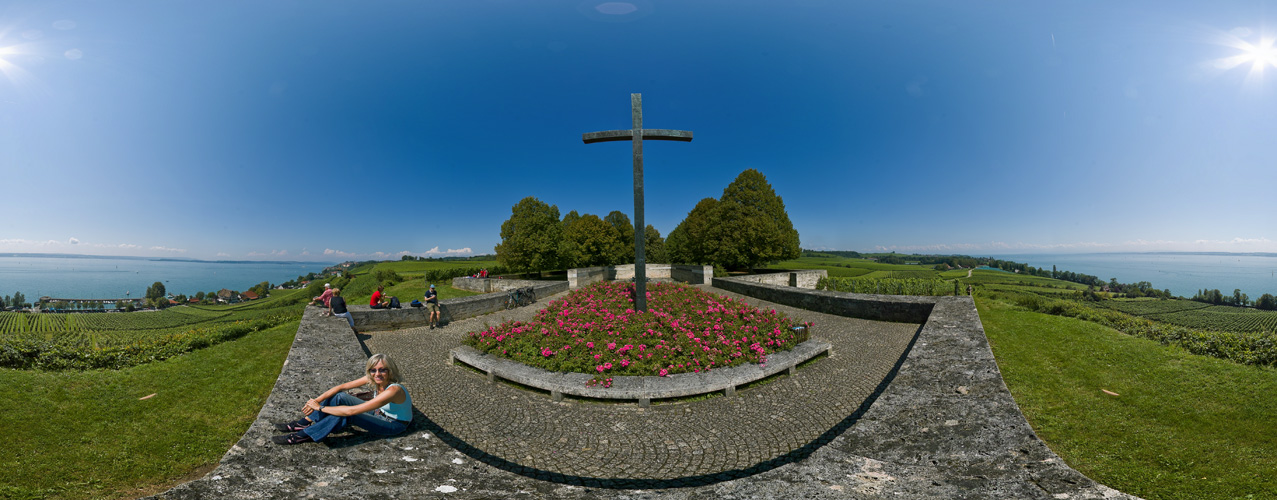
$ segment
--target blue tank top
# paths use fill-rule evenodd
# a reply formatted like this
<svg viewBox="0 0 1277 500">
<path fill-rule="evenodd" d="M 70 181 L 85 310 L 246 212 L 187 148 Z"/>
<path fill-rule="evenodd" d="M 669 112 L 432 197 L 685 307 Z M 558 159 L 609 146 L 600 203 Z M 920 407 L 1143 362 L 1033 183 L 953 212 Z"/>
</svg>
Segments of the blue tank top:
<svg viewBox="0 0 1277 500">
<path fill-rule="evenodd" d="M 405 398 L 403 403 L 396 403 L 392 402 L 388 403 L 379 409 L 382 413 L 391 418 L 409 423 L 412 419 L 412 400 L 406 389 L 401 384 L 395 383 L 390 386 L 397 386 L 403 391 Z M 374 387 L 374 398 L 378 393 Z"/>
</svg>

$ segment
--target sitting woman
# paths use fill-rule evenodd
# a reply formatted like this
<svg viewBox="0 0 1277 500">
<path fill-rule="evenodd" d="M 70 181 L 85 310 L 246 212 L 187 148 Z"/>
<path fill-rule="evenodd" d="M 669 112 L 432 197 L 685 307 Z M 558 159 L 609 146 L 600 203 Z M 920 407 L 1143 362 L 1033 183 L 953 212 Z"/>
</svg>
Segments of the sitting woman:
<svg viewBox="0 0 1277 500">
<path fill-rule="evenodd" d="M 302 410 L 304 417 L 296 421 L 275 425 L 279 431 L 292 433 L 271 437 L 274 443 L 288 445 L 322 440 L 332 432 L 354 425 L 377 435 L 396 435 L 405 431 L 412 418 L 412 402 L 406 389 L 399 383 L 400 373 L 394 361 L 385 354 L 375 354 L 367 360 L 365 376 L 331 388 L 319 396 L 306 402 Z M 367 385 L 373 386 L 372 399 L 365 401 L 345 391 Z"/>
</svg>

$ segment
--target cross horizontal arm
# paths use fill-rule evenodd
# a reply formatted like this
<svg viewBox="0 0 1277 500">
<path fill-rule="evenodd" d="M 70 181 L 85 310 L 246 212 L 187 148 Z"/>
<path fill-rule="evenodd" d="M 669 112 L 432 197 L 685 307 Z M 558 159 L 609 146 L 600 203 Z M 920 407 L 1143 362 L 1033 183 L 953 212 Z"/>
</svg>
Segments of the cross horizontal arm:
<svg viewBox="0 0 1277 500">
<path fill-rule="evenodd" d="M 693 133 L 689 131 L 661 129 L 642 129 L 642 140 L 667 140 L 689 142 L 693 140 Z M 616 130 L 585 133 L 582 138 L 585 144 L 589 144 L 598 142 L 621 141 L 629 141 L 633 139 L 633 130 Z"/>
</svg>

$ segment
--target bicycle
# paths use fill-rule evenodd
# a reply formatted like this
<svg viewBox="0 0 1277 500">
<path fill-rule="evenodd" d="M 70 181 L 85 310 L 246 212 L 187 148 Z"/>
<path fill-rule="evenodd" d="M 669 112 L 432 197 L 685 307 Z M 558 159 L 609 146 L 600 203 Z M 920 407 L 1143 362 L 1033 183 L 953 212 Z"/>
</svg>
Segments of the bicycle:
<svg viewBox="0 0 1277 500">
<path fill-rule="evenodd" d="M 536 298 L 535 289 L 532 286 L 512 289 L 507 294 L 506 309 L 511 309 L 532 304 L 536 302 Z"/>
</svg>

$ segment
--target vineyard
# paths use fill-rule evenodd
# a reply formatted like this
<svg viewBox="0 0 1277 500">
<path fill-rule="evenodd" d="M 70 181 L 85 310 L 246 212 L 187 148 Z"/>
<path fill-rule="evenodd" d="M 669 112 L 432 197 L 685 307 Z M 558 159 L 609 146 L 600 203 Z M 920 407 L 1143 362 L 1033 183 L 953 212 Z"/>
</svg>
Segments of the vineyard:
<svg viewBox="0 0 1277 500">
<path fill-rule="evenodd" d="M 833 277 L 820 279 L 817 285 L 817 289 L 856 293 L 898 295 L 931 296 L 955 295 L 955 282 L 937 279 L 891 278 L 847 278 Z M 959 286 L 958 293 L 963 292 Z"/>
<path fill-rule="evenodd" d="M 1193 329 L 1221 331 L 1250 332 L 1277 332 L 1277 312 L 1230 306 L 1219 306 L 1187 300 L 1137 300 L 1112 300 L 1098 302 L 1097 306 L 1111 309 L 1157 321 Z"/>
<path fill-rule="evenodd" d="M 46 313 L 0 312 L 0 367 L 60 370 L 66 369 L 119 368 L 159 360 L 242 336 L 248 333 L 299 319 L 303 309 L 292 300 L 296 292 L 280 291 L 279 297 L 226 306 L 178 306 L 158 311 L 144 311 L 128 313 Z"/>
</svg>

